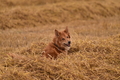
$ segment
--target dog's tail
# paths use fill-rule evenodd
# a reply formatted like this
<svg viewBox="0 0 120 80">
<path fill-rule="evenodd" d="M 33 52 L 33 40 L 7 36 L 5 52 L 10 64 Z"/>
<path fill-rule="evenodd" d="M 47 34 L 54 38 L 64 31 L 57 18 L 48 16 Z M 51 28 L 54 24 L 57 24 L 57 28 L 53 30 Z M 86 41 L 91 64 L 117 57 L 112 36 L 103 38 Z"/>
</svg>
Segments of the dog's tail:
<svg viewBox="0 0 120 80">
<path fill-rule="evenodd" d="M 8 56 L 12 57 L 14 59 L 22 60 L 26 60 L 28 58 L 26 56 L 14 53 L 8 53 Z"/>
</svg>

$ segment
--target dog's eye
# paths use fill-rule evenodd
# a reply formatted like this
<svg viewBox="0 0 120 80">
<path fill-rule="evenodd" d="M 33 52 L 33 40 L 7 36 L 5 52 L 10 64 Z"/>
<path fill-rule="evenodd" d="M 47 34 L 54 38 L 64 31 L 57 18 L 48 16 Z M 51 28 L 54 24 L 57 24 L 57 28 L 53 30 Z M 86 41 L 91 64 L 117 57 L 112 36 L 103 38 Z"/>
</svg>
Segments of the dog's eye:
<svg viewBox="0 0 120 80">
<path fill-rule="evenodd" d="M 62 40 L 65 40 L 63 37 Z"/>
<path fill-rule="evenodd" d="M 68 35 L 67 38 L 70 38 Z"/>
</svg>

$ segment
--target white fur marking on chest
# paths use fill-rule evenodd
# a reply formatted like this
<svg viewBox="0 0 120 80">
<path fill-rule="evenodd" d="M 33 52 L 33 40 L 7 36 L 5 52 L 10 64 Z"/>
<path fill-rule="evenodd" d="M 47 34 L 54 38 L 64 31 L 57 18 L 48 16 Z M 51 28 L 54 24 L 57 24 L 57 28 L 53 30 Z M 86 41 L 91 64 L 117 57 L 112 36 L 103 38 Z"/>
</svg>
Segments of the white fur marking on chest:
<svg viewBox="0 0 120 80">
<path fill-rule="evenodd" d="M 64 48 L 68 51 L 70 48 L 71 47 L 68 47 Z"/>
</svg>

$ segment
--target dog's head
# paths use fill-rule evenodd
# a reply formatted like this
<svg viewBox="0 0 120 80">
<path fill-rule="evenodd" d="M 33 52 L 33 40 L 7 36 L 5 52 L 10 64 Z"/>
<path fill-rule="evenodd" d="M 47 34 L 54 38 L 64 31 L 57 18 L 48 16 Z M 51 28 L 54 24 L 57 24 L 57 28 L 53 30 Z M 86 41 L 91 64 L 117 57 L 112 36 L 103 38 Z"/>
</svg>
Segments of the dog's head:
<svg viewBox="0 0 120 80">
<path fill-rule="evenodd" d="M 55 30 L 55 37 L 53 41 L 54 41 L 54 43 L 61 47 L 66 49 L 69 50 L 71 43 L 70 36 L 67 26 L 66 29 L 64 31 L 60 32 L 57 30 Z"/>
</svg>

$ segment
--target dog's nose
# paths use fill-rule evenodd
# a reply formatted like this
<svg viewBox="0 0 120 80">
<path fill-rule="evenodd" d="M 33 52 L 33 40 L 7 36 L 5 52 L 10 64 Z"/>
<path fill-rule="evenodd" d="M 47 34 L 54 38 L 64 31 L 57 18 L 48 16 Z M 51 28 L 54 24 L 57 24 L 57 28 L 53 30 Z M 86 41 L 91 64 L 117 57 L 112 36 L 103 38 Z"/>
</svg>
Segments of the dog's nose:
<svg viewBox="0 0 120 80">
<path fill-rule="evenodd" d="M 71 44 L 71 41 L 68 41 L 68 44 Z"/>
</svg>

